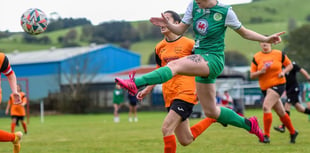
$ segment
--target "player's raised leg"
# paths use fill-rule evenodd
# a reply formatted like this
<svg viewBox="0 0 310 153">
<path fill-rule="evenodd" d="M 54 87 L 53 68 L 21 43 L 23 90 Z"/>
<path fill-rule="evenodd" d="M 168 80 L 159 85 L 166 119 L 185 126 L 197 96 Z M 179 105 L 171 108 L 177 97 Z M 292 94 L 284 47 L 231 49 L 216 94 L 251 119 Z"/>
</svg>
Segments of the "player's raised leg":
<svg viewBox="0 0 310 153">
<path fill-rule="evenodd" d="M 13 144 L 13 153 L 19 153 L 20 151 L 20 141 L 23 135 L 22 132 L 11 133 L 1 130 L 0 131 L 0 142 L 12 142 Z"/>
<path fill-rule="evenodd" d="M 254 134 L 259 138 L 259 142 L 263 142 L 263 134 L 260 128 L 256 117 L 252 117 L 248 119 L 242 117 L 236 113 L 232 110 L 224 107 L 217 107 L 216 105 L 215 98 L 211 98 L 211 97 L 215 97 L 216 92 L 215 89 L 215 84 L 208 84 L 196 82 L 197 92 L 201 104 L 206 116 L 216 119 L 219 122 L 225 124 L 229 124 L 246 130 L 250 132 L 248 133 Z M 204 91 L 208 91 L 209 92 L 204 92 Z"/>
</svg>

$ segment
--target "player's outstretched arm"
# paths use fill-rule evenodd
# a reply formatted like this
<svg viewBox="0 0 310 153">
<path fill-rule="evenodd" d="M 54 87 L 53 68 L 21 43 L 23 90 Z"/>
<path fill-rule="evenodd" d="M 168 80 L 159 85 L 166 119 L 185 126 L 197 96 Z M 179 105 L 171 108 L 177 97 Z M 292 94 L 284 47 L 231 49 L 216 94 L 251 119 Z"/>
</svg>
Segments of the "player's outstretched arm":
<svg viewBox="0 0 310 153">
<path fill-rule="evenodd" d="M 156 85 L 150 85 L 148 86 L 139 92 L 138 92 L 136 96 L 139 101 L 141 101 L 146 95 L 150 93 L 155 86 Z"/>
<path fill-rule="evenodd" d="M 305 69 L 301 68 L 300 71 L 303 76 L 309 81 L 310 79 L 310 75 L 309 74 Z"/>
<path fill-rule="evenodd" d="M 190 25 L 185 24 L 182 22 L 178 24 L 174 24 L 169 22 L 168 19 L 164 16 L 164 12 L 163 14 L 162 12 L 161 17 L 151 17 L 150 20 L 151 23 L 156 26 L 162 27 L 166 27 L 172 32 L 178 35 L 182 35 L 188 28 Z"/>
<path fill-rule="evenodd" d="M 252 40 L 252 41 L 265 42 L 273 44 L 277 44 L 281 42 L 282 41 L 281 36 L 281 35 L 285 34 L 285 32 L 281 32 L 277 33 L 267 36 L 265 36 L 256 32 L 246 28 L 242 26 L 242 27 L 236 30 L 235 31 L 241 36 L 245 39 Z"/>
<path fill-rule="evenodd" d="M 14 103 L 17 104 L 21 103 L 21 99 L 20 95 L 17 91 L 17 81 L 16 76 L 14 72 L 14 70 L 12 73 L 7 76 L 10 86 L 14 99 Z"/>
</svg>

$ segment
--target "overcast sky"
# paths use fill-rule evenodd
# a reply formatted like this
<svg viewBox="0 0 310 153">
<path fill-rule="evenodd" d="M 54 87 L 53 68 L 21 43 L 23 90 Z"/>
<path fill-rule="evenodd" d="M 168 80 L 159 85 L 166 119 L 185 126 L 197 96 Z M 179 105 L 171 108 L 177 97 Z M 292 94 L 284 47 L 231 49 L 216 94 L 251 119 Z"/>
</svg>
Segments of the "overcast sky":
<svg viewBox="0 0 310 153">
<path fill-rule="evenodd" d="M 50 13 L 57 12 L 61 18 L 66 18 L 70 17 L 75 18 L 86 18 L 92 22 L 92 24 L 96 25 L 102 22 L 107 21 L 118 21 L 122 20 L 129 21 L 146 20 L 152 17 L 156 16 L 160 16 L 160 13 L 166 10 L 173 10 L 179 13 L 184 13 L 188 3 L 193 0 L 9 0 L 1 3 L 0 16 L 0 31 L 8 30 L 11 32 L 23 31 L 20 25 L 20 18 L 23 12 L 24 12 L 29 8 L 38 8 L 42 10 L 49 18 L 51 17 Z M 227 4 L 249 3 L 252 0 L 218 0 L 221 2 Z"/>
</svg>

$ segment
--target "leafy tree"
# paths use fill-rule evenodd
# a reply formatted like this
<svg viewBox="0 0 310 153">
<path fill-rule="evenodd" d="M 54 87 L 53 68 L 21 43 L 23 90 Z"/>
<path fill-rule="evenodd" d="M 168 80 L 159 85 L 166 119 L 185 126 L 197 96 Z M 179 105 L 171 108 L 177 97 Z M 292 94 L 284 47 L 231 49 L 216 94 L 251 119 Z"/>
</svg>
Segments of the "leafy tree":
<svg viewBox="0 0 310 153">
<path fill-rule="evenodd" d="M 60 20 L 56 20 L 58 21 L 51 22 L 49 23 L 47 28 L 45 32 L 49 32 L 58 30 L 63 29 L 64 25 L 64 23 Z"/>
<path fill-rule="evenodd" d="M 64 38 L 64 41 L 68 42 L 73 41 L 75 41 L 77 38 L 77 31 L 74 29 L 70 29 L 72 30 L 68 31 Z"/>
<path fill-rule="evenodd" d="M 124 48 L 129 50 L 131 46 L 131 42 L 128 40 L 125 41 L 121 43 L 120 42 L 120 47 Z"/>
<path fill-rule="evenodd" d="M 28 43 L 44 44 L 50 44 L 51 42 L 51 40 L 48 36 L 38 37 L 25 33 L 23 35 L 23 42 Z"/>
<path fill-rule="evenodd" d="M 147 37 L 151 39 L 158 38 L 163 38 L 163 36 L 160 31 L 160 28 L 156 26 L 151 26 L 150 35 Z"/>
<path fill-rule="evenodd" d="M 290 18 L 288 22 L 288 30 L 289 32 L 295 30 L 297 28 L 297 24 L 295 19 L 294 18 Z"/>
<path fill-rule="evenodd" d="M 10 35 L 11 34 L 7 31 L 1 32 L 0 30 L 0 39 L 3 38 L 9 37 Z"/>
<path fill-rule="evenodd" d="M 310 14 L 306 16 L 306 21 L 310 22 Z"/>
<path fill-rule="evenodd" d="M 71 111 L 71 113 L 85 113 L 88 108 L 90 107 L 88 90 L 88 84 L 91 84 L 95 77 L 99 75 L 100 71 L 100 66 L 104 64 L 104 60 L 94 60 L 96 55 L 92 55 L 88 54 L 84 56 L 79 56 L 73 57 L 66 63 L 64 63 L 64 64 L 61 71 L 63 72 L 63 76 L 62 77 L 63 81 L 68 83 L 68 85 L 64 86 L 63 85 L 62 92 L 65 103 L 60 107 L 63 107 L 64 111 Z"/>
<path fill-rule="evenodd" d="M 71 47 L 78 46 L 80 45 L 76 42 L 77 36 L 77 31 L 75 29 L 71 29 L 71 30 L 67 32 L 67 34 L 63 37 L 62 41 L 63 47 Z"/>
<path fill-rule="evenodd" d="M 156 57 L 155 59 L 156 55 L 154 51 L 149 57 L 148 64 L 156 64 Z"/>
<path fill-rule="evenodd" d="M 37 38 L 29 34 L 25 33 L 23 35 L 24 40 L 23 38 L 23 42 L 28 43 L 37 43 Z"/>
<path fill-rule="evenodd" d="M 263 18 L 259 16 L 255 17 L 251 17 L 250 19 L 250 23 L 255 23 L 253 24 L 258 23 L 262 23 L 263 22 Z"/>
<path fill-rule="evenodd" d="M 69 18 L 64 18 L 63 20 L 62 18 L 64 25 L 63 29 L 64 28 L 68 28 L 84 25 L 91 25 L 91 22 L 85 18 L 75 18 L 77 19 Z"/>
<path fill-rule="evenodd" d="M 67 18 L 61 19 L 63 18 L 57 18 L 59 19 L 54 20 L 56 19 L 49 20 L 52 22 L 50 22 L 46 31 L 47 32 L 55 31 L 58 30 L 62 29 L 75 27 L 78 26 L 87 25 L 91 25 L 91 22 L 85 18 L 79 18 L 75 19 L 71 18 Z"/>
<path fill-rule="evenodd" d="M 131 26 L 130 22 L 120 21 L 114 21 L 112 22 L 105 22 L 97 26 L 95 26 L 93 34 L 93 38 L 104 38 L 107 42 L 116 43 L 123 42 L 129 40 L 134 42 L 140 40 L 138 32 Z"/>
<path fill-rule="evenodd" d="M 151 25 L 147 22 L 138 22 L 137 30 L 138 28 L 139 30 L 138 29 L 139 35 L 142 40 L 146 38 L 151 35 L 150 33 Z"/>
<path fill-rule="evenodd" d="M 298 63 L 308 70 L 310 70 L 309 60 L 310 58 L 310 53 L 309 55 L 310 47 L 310 36 L 309 38 L 310 32 L 310 24 L 306 24 L 301 27 L 294 30 L 290 32 L 288 37 L 287 38 L 288 44 L 286 50 L 287 55 L 293 60 L 297 61 Z"/>
<path fill-rule="evenodd" d="M 51 44 L 52 41 L 51 40 L 48 36 L 42 36 L 44 37 L 40 37 L 38 41 L 42 44 Z"/>
<path fill-rule="evenodd" d="M 86 25 L 82 27 L 82 33 L 80 37 L 80 40 L 83 41 L 90 41 L 92 38 L 93 33 L 94 29 L 92 25 Z"/>
<path fill-rule="evenodd" d="M 245 66 L 249 65 L 248 59 L 242 54 L 240 52 L 236 51 L 225 51 L 225 65 L 230 66 Z"/>
</svg>

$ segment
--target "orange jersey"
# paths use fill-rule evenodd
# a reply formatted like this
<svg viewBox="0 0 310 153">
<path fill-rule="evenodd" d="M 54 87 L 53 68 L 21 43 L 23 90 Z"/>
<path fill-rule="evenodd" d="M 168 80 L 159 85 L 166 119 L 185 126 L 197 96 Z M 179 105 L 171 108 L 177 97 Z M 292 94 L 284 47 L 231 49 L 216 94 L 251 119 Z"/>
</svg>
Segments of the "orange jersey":
<svg viewBox="0 0 310 153">
<path fill-rule="evenodd" d="M 251 72 L 255 72 L 261 70 L 264 66 L 265 65 L 268 67 L 266 71 L 266 73 L 262 74 L 258 77 L 259 83 L 261 90 L 266 90 L 271 87 L 274 86 L 287 83 L 285 77 L 278 78 L 278 74 L 282 72 L 282 67 L 284 66 L 285 67 L 291 63 L 290 59 L 282 52 L 279 50 L 273 50 L 269 53 L 267 53 L 259 52 L 255 54 L 253 60 L 251 64 Z"/>
<path fill-rule="evenodd" d="M 21 97 L 22 103 L 22 104 L 18 104 L 14 104 L 14 98 L 12 94 L 10 96 L 10 100 L 9 98 L 8 104 L 9 104 L 11 108 L 10 107 L 10 112 L 11 116 L 25 116 L 26 112 L 25 114 L 25 109 L 23 105 L 21 105 L 24 104 L 28 103 L 27 102 L 26 96 L 24 92 L 19 92 L 19 93 Z"/>
<path fill-rule="evenodd" d="M 4 53 L 0 53 L 0 69 L 2 66 L 3 65 L 3 62 L 5 58 L 5 54 Z M 0 102 L 2 101 L 2 89 L 1 89 L 1 79 L 0 79 Z M 0 78 L 1 78 L 1 74 L 0 74 Z M 0 73 L 2 73 L 0 72 Z"/>
<path fill-rule="evenodd" d="M 4 53 L 0 53 L 0 69 L 2 66 L 5 58 L 5 54 Z"/>
<path fill-rule="evenodd" d="M 162 87 L 164 100 L 165 102 L 165 107 L 170 107 L 170 106 L 174 99 L 179 99 L 193 104 L 197 104 L 197 100 L 195 81 L 195 77 L 191 76 L 177 75 L 170 80 L 164 83 Z M 192 54 L 192 50 L 194 45 L 194 41 L 186 37 L 182 36 L 180 38 L 174 41 L 166 41 L 166 39 L 163 40 L 157 44 L 155 50 L 156 56 L 157 68 L 165 66 L 169 62 Z"/>
</svg>

